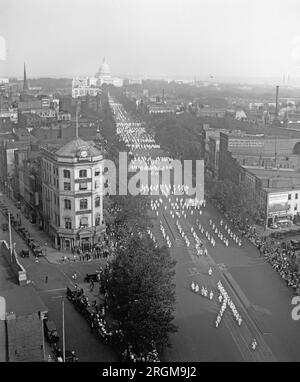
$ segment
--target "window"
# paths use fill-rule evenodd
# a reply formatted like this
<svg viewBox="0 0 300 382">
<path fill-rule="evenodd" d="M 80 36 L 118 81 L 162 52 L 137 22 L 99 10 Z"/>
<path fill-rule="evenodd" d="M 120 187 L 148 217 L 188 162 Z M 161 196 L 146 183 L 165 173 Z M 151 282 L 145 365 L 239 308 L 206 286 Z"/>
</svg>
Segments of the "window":
<svg viewBox="0 0 300 382">
<path fill-rule="evenodd" d="M 95 183 L 95 189 L 99 188 L 99 180 L 96 180 Z"/>
<path fill-rule="evenodd" d="M 71 189 L 71 183 L 69 182 L 64 182 L 64 190 L 70 191 Z"/>
<path fill-rule="evenodd" d="M 87 170 L 80 170 L 79 173 L 79 177 L 82 178 L 86 178 L 87 176 Z"/>
<path fill-rule="evenodd" d="M 86 217 L 81 217 L 80 220 L 80 227 L 88 227 L 88 218 Z"/>
<path fill-rule="evenodd" d="M 288 194 L 288 200 L 291 200 L 291 194 Z"/>
<path fill-rule="evenodd" d="M 100 174 L 100 169 L 95 169 L 95 176 L 99 176 Z"/>
<path fill-rule="evenodd" d="M 88 203 L 87 199 L 81 199 L 80 202 L 80 210 L 87 209 L 88 207 Z"/>
<path fill-rule="evenodd" d="M 295 194 L 295 199 L 298 199 L 298 193 Z"/>
<path fill-rule="evenodd" d="M 297 204 L 295 204 L 294 209 L 295 210 L 297 210 Z"/>
<path fill-rule="evenodd" d="M 70 178 L 70 171 L 68 170 L 63 170 L 64 179 L 65 178 Z"/>
<path fill-rule="evenodd" d="M 72 229 L 72 223 L 71 218 L 65 218 L 65 228 L 68 229 Z"/>
<path fill-rule="evenodd" d="M 99 207 L 100 205 L 100 197 L 96 197 L 95 200 L 95 207 Z"/>
<path fill-rule="evenodd" d="M 96 216 L 95 222 L 95 226 L 99 226 L 100 224 L 100 216 Z"/>
<path fill-rule="evenodd" d="M 67 199 L 64 200 L 64 205 L 65 209 L 71 210 L 71 200 Z"/>
<path fill-rule="evenodd" d="M 87 190 L 87 183 L 80 183 L 79 186 L 79 190 Z"/>
</svg>

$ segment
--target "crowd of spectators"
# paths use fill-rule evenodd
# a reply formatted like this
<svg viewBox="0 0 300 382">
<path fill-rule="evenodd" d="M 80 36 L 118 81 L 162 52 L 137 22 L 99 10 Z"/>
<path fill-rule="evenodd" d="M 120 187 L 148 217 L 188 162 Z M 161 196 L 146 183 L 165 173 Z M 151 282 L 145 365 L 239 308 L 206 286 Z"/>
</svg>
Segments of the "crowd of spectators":
<svg viewBox="0 0 300 382">
<path fill-rule="evenodd" d="M 300 294 L 300 277 L 297 252 L 291 243 L 280 242 L 276 241 L 272 238 L 262 235 L 257 231 L 255 225 L 249 225 L 247 218 L 243 219 L 233 216 L 228 211 L 224 215 L 234 228 L 239 231 L 241 235 L 245 237 L 257 247 L 261 254 L 268 263 L 270 263 L 274 270 L 277 271 L 282 278 L 287 284 L 287 286 L 291 287 L 295 290 L 297 294 Z"/>
</svg>

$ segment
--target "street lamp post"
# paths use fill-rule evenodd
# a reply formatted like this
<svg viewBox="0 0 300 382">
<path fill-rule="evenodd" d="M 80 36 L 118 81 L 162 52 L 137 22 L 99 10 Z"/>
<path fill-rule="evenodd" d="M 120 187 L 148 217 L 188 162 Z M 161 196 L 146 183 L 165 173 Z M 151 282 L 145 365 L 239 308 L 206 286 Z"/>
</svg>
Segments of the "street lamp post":
<svg viewBox="0 0 300 382">
<path fill-rule="evenodd" d="M 10 241 L 9 245 L 10 251 L 11 263 L 12 261 L 12 253 L 13 249 L 12 244 L 12 239 L 11 226 L 11 222 L 10 213 L 8 213 L 9 233 L 9 243 Z"/>
<path fill-rule="evenodd" d="M 62 324 L 63 340 L 63 362 L 65 362 L 65 326 L 64 309 L 64 298 L 62 298 Z"/>
</svg>

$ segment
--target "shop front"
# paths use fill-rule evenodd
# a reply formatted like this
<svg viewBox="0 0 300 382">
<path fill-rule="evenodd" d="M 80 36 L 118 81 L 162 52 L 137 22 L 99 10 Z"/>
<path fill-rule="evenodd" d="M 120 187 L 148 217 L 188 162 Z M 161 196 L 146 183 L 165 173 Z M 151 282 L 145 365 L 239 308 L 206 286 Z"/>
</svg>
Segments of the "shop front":
<svg viewBox="0 0 300 382">
<path fill-rule="evenodd" d="M 289 210 L 288 197 L 288 193 L 275 193 L 273 194 L 268 194 L 267 215 L 268 216 L 267 225 L 270 229 L 271 228 L 289 227 L 292 223 L 292 215 Z"/>
</svg>

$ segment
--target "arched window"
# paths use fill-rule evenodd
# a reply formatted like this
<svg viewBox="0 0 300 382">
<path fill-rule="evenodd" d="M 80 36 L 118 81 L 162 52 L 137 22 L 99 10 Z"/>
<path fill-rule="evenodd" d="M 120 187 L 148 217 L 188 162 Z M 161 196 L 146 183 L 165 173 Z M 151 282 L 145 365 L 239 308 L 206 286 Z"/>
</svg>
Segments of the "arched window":
<svg viewBox="0 0 300 382">
<path fill-rule="evenodd" d="M 99 196 L 95 198 L 95 207 L 99 207 L 100 205 L 100 197 Z"/>
<path fill-rule="evenodd" d="M 64 179 L 65 178 L 70 178 L 70 171 L 68 170 L 63 170 Z"/>
<path fill-rule="evenodd" d="M 80 210 L 87 209 L 88 207 L 88 200 L 86 199 L 80 199 Z"/>
<path fill-rule="evenodd" d="M 295 155 L 299 155 L 300 153 L 300 142 L 296 143 L 293 149 L 293 154 Z"/>
</svg>

